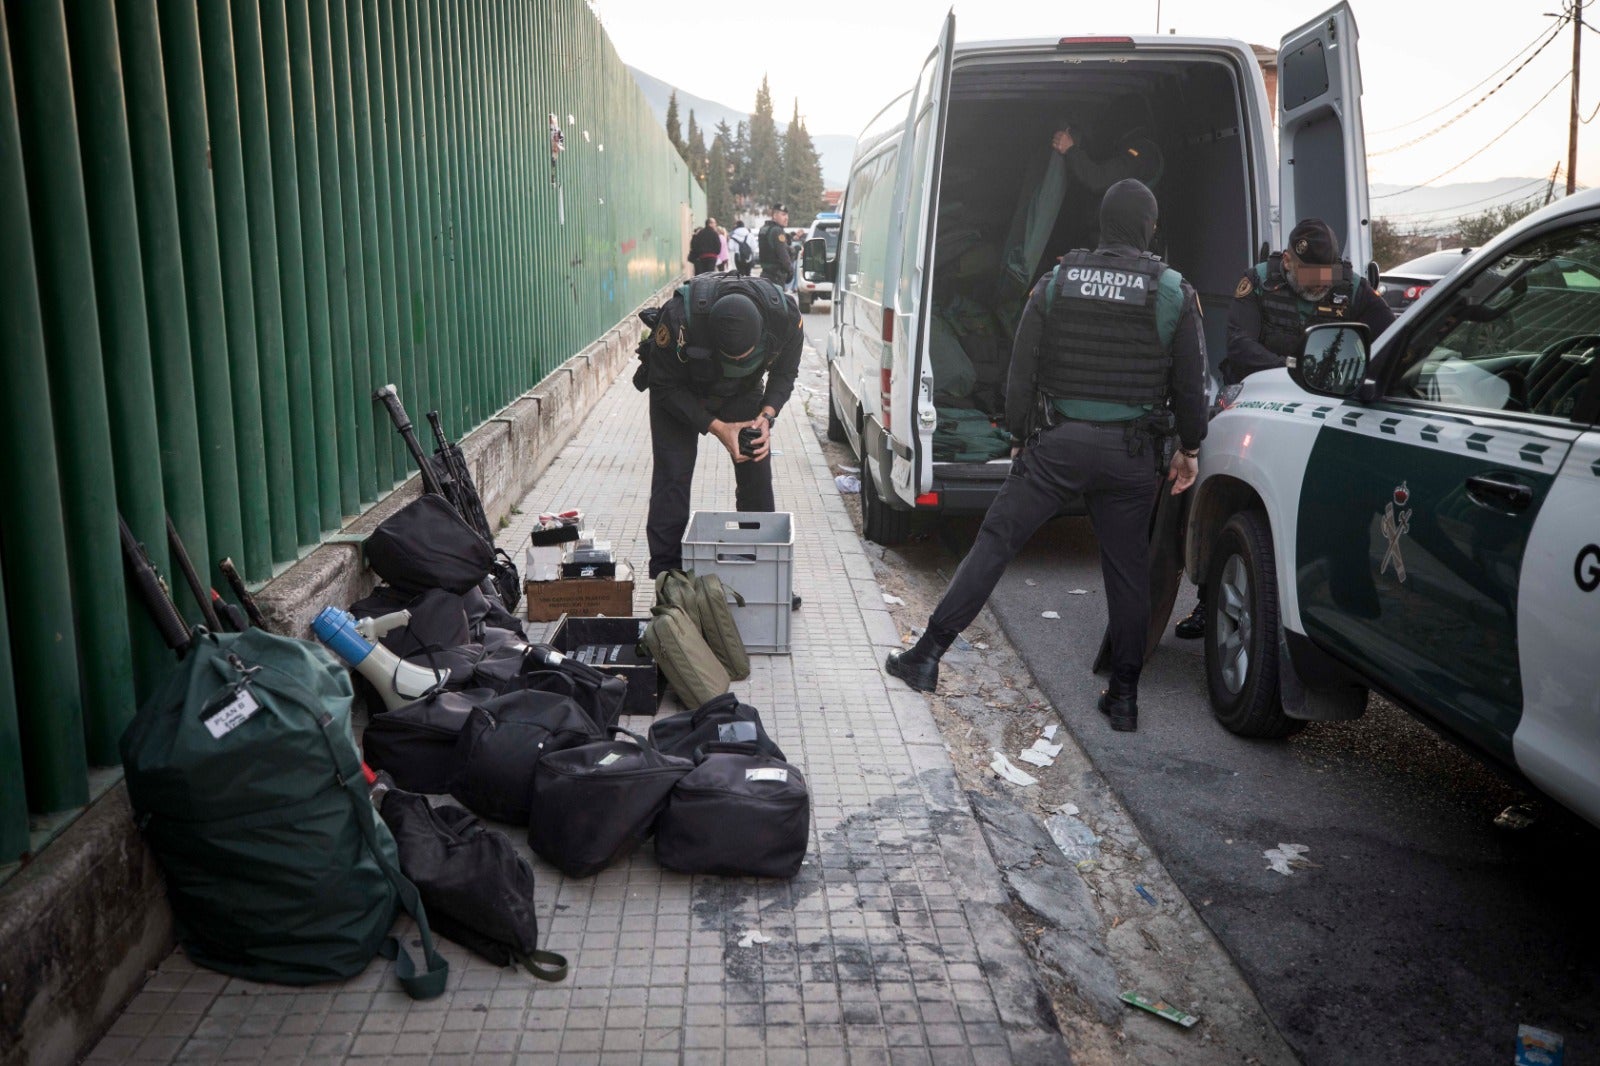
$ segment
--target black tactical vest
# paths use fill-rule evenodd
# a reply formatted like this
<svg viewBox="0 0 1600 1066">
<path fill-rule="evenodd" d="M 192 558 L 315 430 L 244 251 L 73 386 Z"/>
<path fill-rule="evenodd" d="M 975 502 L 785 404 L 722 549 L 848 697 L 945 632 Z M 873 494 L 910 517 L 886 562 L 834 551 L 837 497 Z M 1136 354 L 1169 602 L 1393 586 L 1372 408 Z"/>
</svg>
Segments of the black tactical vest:
<svg viewBox="0 0 1600 1066">
<path fill-rule="evenodd" d="M 1267 262 L 1266 281 L 1257 288 L 1262 321 L 1259 342 L 1281 358 L 1299 355 L 1307 328 L 1316 324 L 1342 321 L 1352 313 L 1355 289 L 1350 279 L 1350 266 L 1348 262 L 1343 263 L 1345 279 L 1335 284 L 1308 316 L 1302 316 L 1297 296 L 1284 273 L 1281 253 L 1272 256 Z"/>
<path fill-rule="evenodd" d="M 1137 405 L 1159 405 L 1165 401 L 1171 364 L 1171 353 L 1161 340 L 1156 325 L 1157 288 L 1166 267 L 1153 255 L 1126 256 L 1076 250 L 1064 257 L 1056 273 L 1039 354 L 1036 385 L 1053 399 L 1077 399 Z"/>
<path fill-rule="evenodd" d="M 791 325 L 790 301 L 773 283 L 759 278 L 741 277 L 732 271 L 699 275 L 679 289 L 687 319 L 687 355 L 692 379 L 714 397 L 732 396 L 760 387 L 760 373 L 779 351 Z M 718 354 L 710 329 L 710 311 L 717 299 L 729 294 L 741 294 L 751 299 L 761 312 L 763 320 L 762 334 L 755 353 L 737 365 L 729 364 Z"/>
</svg>

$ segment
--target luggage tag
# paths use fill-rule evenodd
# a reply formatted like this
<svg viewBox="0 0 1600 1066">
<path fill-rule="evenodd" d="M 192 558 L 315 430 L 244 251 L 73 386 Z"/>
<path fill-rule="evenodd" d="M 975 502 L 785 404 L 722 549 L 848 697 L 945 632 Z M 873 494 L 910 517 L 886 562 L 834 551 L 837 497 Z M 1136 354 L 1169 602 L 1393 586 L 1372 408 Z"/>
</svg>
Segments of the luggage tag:
<svg viewBox="0 0 1600 1066">
<path fill-rule="evenodd" d="M 260 710 L 260 704 L 249 688 L 253 676 L 261 666 L 248 666 L 235 655 L 230 653 L 227 657 L 229 662 L 242 676 L 232 685 L 214 707 L 201 713 L 201 720 L 214 739 L 221 739 L 241 725 Z"/>
<path fill-rule="evenodd" d="M 787 782 L 788 778 L 787 769 L 775 767 L 749 769 L 745 770 L 745 778 L 746 782 L 765 781 Z"/>
</svg>

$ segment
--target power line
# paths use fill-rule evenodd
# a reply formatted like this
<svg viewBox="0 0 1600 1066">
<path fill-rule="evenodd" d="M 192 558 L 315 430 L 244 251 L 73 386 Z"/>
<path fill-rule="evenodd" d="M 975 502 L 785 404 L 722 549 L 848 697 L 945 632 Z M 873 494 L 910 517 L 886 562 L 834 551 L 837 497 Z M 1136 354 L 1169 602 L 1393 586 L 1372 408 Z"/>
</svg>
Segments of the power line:
<svg viewBox="0 0 1600 1066">
<path fill-rule="evenodd" d="M 1441 124 L 1411 140 L 1397 146 L 1369 152 L 1368 157 L 1379 156 L 1403 150 L 1413 146 L 1435 135 L 1466 116 L 1495 94 L 1513 79 L 1546 49 L 1556 38 L 1568 20 L 1564 19 L 1557 22 L 1554 32 L 1538 48 L 1496 85 L 1466 108 Z"/>
<path fill-rule="evenodd" d="M 1540 44 L 1546 32 L 1542 30 L 1533 40 L 1525 45 L 1499 67 L 1492 71 L 1481 80 L 1432 110 L 1417 117 L 1390 127 L 1369 131 L 1374 136 L 1399 130 L 1414 125 L 1443 111 L 1489 82 L 1497 75 L 1512 64 L 1530 48 Z M 1551 38 L 1561 30 L 1558 24 L 1551 33 Z"/>
<path fill-rule="evenodd" d="M 1443 177 L 1447 176 L 1474 159 L 1513 130 L 1548 98 L 1551 94 L 1571 77 L 1571 71 L 1563 74 L 1531 107 L 1493 138 L 1483 144 L 1473 153 L 1444 171 L 1425 181 L 1393 193 L 1387 193 L 1370 199 L 1381 199 L 1388 198 L 1431 185 Z"/>
</svg>

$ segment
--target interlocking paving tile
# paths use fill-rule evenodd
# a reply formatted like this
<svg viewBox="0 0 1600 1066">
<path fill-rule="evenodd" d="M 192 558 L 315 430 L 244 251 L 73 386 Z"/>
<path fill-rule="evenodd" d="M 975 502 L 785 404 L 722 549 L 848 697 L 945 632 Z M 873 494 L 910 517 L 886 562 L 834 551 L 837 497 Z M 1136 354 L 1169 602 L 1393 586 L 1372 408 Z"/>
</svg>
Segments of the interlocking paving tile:
<svg viewBox="0 0 1600 1066">
<path fill-rule="evenodd" d="M 390 964 L 380 959 L 350 981 L 307 989 L 283 989 L 202 971 L 177 952 L 167 959 L 90 1057 L 96 1063 L 149 1055 L 161 1061 L 491 1062 L 628 1063 L 891 1063 L 1068 1062 L 1069 1055 L 1047 1012 L 1031 962 L 997 907 L 1006 897 L 923 700 L 882 675 L 881 656 L 900 640 L 798 398 L 775 426 L 774 474 L 778 507 L 794 515 L 793 585 L 805 602 L 791 617 L 791 656 L 752 655 L 752 676 L 734 689 L 760 710 L 769 732 L 806 776 L 813 793 L 812 844 L 800 873 L 790 882 L 679 875 L 660 869 L 649 845 L 621 866 L 575 882 L 533 857 L 543 946 L 571 957 L 568 981 L 553 986 L 439 942 L 451 965 L 449 991 L 438 1000 L 413 1004 L 395 989 Z M 636 565 L 635 613 L 647 614 L 652 598 L 644 536 L 650 473 L 647 401 L 623 375 L 610 389 L 510 518 L 498 541 L 517 557 L 540 510 L 581 506 L 593 531 Z M 719 444 L 703 438 L 692 501 L 708 510 L 734 509 L 732 468 Z M 738 946 L 751 929 L 772 938 L 764 945 Z M 631 716 L 623 724 L 643 732 L 650 720 Z M 505 827 L 526 855 L 525 832 Z M 403 920 L 398 932 L 413 941 L 415 928 Z M 529 624 L 534 638 L 552 627 Z"/>
</svg>

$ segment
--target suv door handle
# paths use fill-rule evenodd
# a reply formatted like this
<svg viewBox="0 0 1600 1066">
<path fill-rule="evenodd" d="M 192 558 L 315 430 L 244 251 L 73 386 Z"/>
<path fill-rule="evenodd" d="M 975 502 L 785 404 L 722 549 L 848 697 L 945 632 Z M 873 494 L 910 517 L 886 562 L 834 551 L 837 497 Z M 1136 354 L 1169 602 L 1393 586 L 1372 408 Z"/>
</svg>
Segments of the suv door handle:
<svg viewBox="0 0 1600 1066">
<path fill-rule="evenodd" d="M 1527 485 L 1486 476 L 1477 475 L 1468 477 L 1465 482 L 1469 497 L 1482 506 L 1517 512 L 1524 510 L 1533 503 L 1533 490 Z"/>
</svg>

